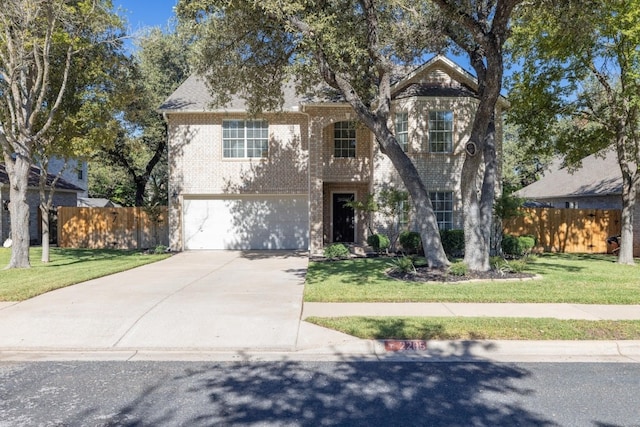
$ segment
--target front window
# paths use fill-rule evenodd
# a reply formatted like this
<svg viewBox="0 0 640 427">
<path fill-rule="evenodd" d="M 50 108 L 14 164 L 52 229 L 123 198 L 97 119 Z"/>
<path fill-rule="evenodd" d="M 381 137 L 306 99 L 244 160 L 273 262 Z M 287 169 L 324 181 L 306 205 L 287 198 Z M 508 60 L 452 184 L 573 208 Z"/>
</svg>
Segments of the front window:
<svg viewBox="0 0 640 427">
<path fill-rule="evenodd" d="M 453 144 L 453 111 L 431 111 L 429 114 L 429 151 L 435 153 L 448 153 L 452 152 Z"/>
<path fill-rule="evenodd" d="M 268 123 L 263 120 L 225 120 L 223 123 L 223 158 L 254 158 L 267 157 L 268 153 Z"/>
<path fill-rule="evenodd" d="M 395 114 L 395 135 L 398 142 L 405 152 L 408 150 L 408 112 L 400 112 Z"/>
<path fill-rule="evenodd" d="M 401 228 L 407 227 L 409 223 L 409 210 L 410 206 L 407 200 L 400 200 L 398 203 L 398 223 Z"/>
<path fill-rule="evenodd" d="M 356 157 L 356 128 L 354 122 L 337 122 L 334 126 L 334 156 L 344 158 L 352 158 Z"/>
<path fill-rule="evenodd" d="M 440 230 L 448 230 L 453 228 L 453 192 L 430 192 L 429 195 L 437 221 Z"/>
</svg>

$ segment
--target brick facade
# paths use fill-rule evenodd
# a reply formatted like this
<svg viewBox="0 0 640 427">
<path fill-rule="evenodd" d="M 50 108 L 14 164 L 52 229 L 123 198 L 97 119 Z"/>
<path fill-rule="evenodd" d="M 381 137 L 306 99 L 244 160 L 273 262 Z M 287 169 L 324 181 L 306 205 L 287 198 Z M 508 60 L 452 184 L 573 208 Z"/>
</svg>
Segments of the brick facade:
<svg viewBox="0 0 640 427">
<path fill-rule="evenodd" d="M 309 207 L 309 248 L 312 253 L 321 253 L 324 246 L 332 242 L 332 193 L 353 193 L 357 200 L 365 200 L 367 195 L 388 187 L 403 188 L 398 175 L 388 158 L 381 153 L 370 131 L 361 124 L 357 124 L 355 157 L 342 158 L 334 156 L 334 127 L 337 122 L 356 121 L 356 115 L 348 104 L 331 102 L 307 103 L 301 101 L 299 105 L 279 114 L 266 114 L 260 117 L 269 123 L 269 154 L 267 158 L 253 159 L 229 159 L 222 156 L 222 123 L 224 119 L 246 119 L 242 112 L 202 112 L 164 110 L 169 126 L 170 200 L 170 239 L 172 248 L 183 249 L 181 209 L 185 198 L 251 194 L 293 194 L 307 196 Z M 462 228 L 459 176 L 464 159 L 463 146 L 469 136 L 477 101 L 468 88 L 474 81 L 451 63 L 439 58 L 423 70 L 409 77 L 397 91 L 401 95 L 393 103 L 394 110 L 408 113 L 409 155 L 430 191 L 452 192 L 454 199 L 453 227 Z M 453 153 L 430 153 L 429 148 L 428 111 L 453 111 Z M 368 234 L 363 214 L 355 213 L 355 243 L 365 243 Z M 389 227 L 389 219 L 377 216 L 375 225 L 382 230 Z M 419 92 L 435 88 L 440 92 L 435 96 Z M 501 126 L 496 137 L 501 141 Z M 413 223 L 421 219 L 412 217 Z"/>
</svg>

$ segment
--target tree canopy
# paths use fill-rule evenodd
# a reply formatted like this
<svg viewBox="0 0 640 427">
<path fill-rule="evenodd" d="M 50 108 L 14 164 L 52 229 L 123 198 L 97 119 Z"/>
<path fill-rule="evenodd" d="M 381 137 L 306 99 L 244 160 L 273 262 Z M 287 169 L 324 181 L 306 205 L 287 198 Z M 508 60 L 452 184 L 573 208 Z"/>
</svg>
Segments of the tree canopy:
<svg viewBox="0 0 640 427">
<path fill-rule="evenodd" d="M 60 111 L 70 98 L 65 97 L 73 84 L 74 67 L 81 65 L 82 61 L 75 62 L 76 58 L 89 53 L 95 47 L 115 41 L 120 34 L 121 22 L 118 16 L 112 12 L 111 0 L 6 0 L 0 10 L 0 144 L 10 182 L 10 194 L 11 236 L 13 240 L 12 253 L 9 267 L 29 267 L 29 207 L 26 200 L 29 170 L 36 153 L 54 152 L 51 145 L 61 143 L 61 138 L 55 138 L 51 135 L 57 128 L 67 127 L 69 123 L 61 124 L 65 117 Z"/>
<path fill-rule="evenodd" d="M 568 165 L 579 165 L 582 158 L 608 148 L 616 150 L 623 180 L 622 246 L 619 255 L 619 263 L 633 263 L 633 213 L 640 176 L 638 168 L 640 164 L 640 53 L 640 4 L 610 0 L 600 0 L 556 2 L 545 0 L 540 8 L 522 7 L 514 32 L 512 50 L 514 57 L 522 66 L 522 71 L 514 75 L 510 96 L 512 106 L 510 121 L 518 125 L 523 134 L 535 142 L 535 150 L 562 155 Z"/>
</svg>

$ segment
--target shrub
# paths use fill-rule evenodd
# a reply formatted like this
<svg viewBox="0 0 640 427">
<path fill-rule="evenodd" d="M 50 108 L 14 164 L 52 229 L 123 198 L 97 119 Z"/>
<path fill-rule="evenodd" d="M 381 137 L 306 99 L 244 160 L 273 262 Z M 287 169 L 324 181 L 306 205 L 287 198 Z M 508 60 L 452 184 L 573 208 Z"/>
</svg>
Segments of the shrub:
<svg viewBox="0 0 640 427">
<path fill-rule="evenodd" d="M 449 256 L 454 258 L 458 258 L 464 256 L 465 247 L 464 238 L 464 231 L 460 229 L 454 229 L 450 230 L 440 230 L 441 239 L 444 251 Z"/>
<path fill-rule="evenodd" d="M 522 236 L 504 235 L 502 241 L 502 249 L 505 254 L 517 256 L 522 256 L 528 254 L 535 245 L 535 238 L 531 236 Z"/>
<path fill-rule="evenodd" d="M 154 254 L 162 254 L 166 252 L 168 248 L 166 246 L 162 245 L 157 245 L 154 249 Z"/>
<path fill-rule="evenodd" d="M 512 260 L 508 261 L 500 257 L 492 257 L 490 261 L 491 268 L 496 271 L 503 275 L 510 273 L 519 273 L 524 271 L 526 267 L 528 262 L 527 258 Z"/>
<path fill-rule="evenodd" d="M 399 257 L 392 260 L 389 264 L 394 272 L 411 273 L 415 274 L 416 272 L 415 266 L 411 257 L 403 256 L 404 257 Z"/>
<path fill-rule="evenodd" d="M 421 237 L 419 233 L 415 231 L 402 231 L 399 236 L 399 240 L 402 247 L 407 253 L 418 253 L 422 248 L 422 244 Z"/>
<path fill-rule="evenodd" d="M 373 234 L 368 237 L 367 240 L 368 245 L 372 246 L 376 252 L 380 252 L 389 248 L 390 246 L 390 240 L 386 235 L 382 234 Z"/>
<path fill-rule="evenodd" d="M 347 246 L 341 243 L 335 243 L 328 246 L 324 248 L 324 255 L 326 258 L 333 259 L 346 258 L 349 254 L 349 250 Z"/>
<path fill-rule="evenodd" d="M 512 260 L 508 263 L 512 273 L 518 273 L 523 272 L 526 268 L 527 264 L 527 260 L 525 259 L 520 259 L 516 260 Z"/>
<path fill-rule="evenodd" d="M 468 271 L 468 267 L 464 262 L 460 261 L 451 264 L 448 270 L 449 274 L 456 276 L 464 276 L 466 275 Z"/>
</svg>

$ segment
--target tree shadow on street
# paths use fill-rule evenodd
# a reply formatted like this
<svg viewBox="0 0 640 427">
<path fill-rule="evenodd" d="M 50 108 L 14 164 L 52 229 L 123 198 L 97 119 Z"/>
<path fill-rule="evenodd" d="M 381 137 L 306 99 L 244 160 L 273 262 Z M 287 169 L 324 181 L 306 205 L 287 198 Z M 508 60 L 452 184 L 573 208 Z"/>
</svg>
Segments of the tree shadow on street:
<svg viewBox="0 0 640 427">
<path fill-rule="evenodd" d="M 517 402 L 523 401 L 534 392 L 518 386 L 517 382 L 531 375 L 528 371 L 511 365 L 478 361 L 466 363 L 389 362 L 347 361 L 338 363 L 316 362 L 304 363 L 292 361 L 272 362 L 243 362 L 234 363 L 186 364 L 169 363 L 160 365 L 170 373 L 161 384 L 153 384 L 139 390 L 139 394 L 131 397 L 129 404 L 110 414 L 105 425 L 133 426 L 154 425 L 268 425 L 309 426 L 332 425 L 367 426 L 373 425 L 486 426 L 512 425 L 529 426 L 557 426 L 543 414 L 533 413 Z M 123 381 L 145 375 L 140 372 L 128 376 L 123 372 Z M 79 415 L 86 421 L 101 414 L 85 413 Z M 135 369 L 138 362 L 124 364 L 123 370 Z M 518 396 L 511 399 L 496 399 L 496 395 Z"/>
</svg>

